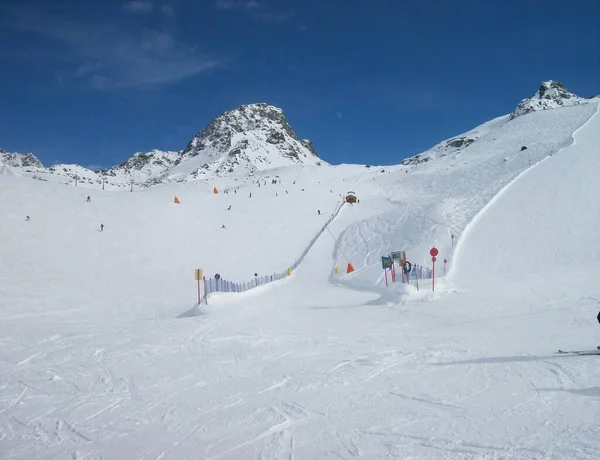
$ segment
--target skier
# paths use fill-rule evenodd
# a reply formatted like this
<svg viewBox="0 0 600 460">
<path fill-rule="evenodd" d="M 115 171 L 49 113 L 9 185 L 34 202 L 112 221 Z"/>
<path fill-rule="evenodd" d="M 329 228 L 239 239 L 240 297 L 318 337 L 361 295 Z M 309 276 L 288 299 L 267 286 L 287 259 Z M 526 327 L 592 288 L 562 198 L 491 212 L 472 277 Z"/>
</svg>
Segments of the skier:
<svg viewBox="0 0 600 460">
<path fill-rule="evenodd" d="M 249 198 L 252 198 L 252 194 L 250 191 Z"/>
<path fill-rule="evenodd" d="M 221 228 L 223 229 L 226 229 L 225 225 L 223 223 Z"/>
<path fill-rule="evenodd" d="M 597 317 L 598 322 L 600 323 L 600 310 Z M 597 348 L 600 350 L 600 344 Z"/>
<path fill-rule="evenodd" d="M 26 216 L 26 221 L 30 221 L 30 219 L 31 221 L 30 216 Z"/>
<path fill-rule="evenodd" d="M 321 211 L 319 209 L 318 211 L 318 215 L 321 215 Z"/>
<path fill-rule="evenodd" d="M 231 210 L 231 205 L 229 205 L 229 208 L 228 206 L 227 210 Z"/>
<path fill-rule="evenodd" d="M 91 201 L 90 195 L 89 197 L 88 195 L 86 201 L 89 202 Z"/>
<path fill-rule="evenodd" d="M 104 227 L 105 226 L 101 223 L 100 227 L 100 231 L 102 232 Z"/>
</svg>

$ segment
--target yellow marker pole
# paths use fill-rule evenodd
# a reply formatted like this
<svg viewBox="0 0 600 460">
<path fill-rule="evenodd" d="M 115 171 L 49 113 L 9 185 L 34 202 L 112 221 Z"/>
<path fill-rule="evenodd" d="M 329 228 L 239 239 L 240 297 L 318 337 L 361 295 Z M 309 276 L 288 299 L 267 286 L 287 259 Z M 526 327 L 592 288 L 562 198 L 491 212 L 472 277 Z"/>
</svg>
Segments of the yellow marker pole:
<svg viewBox="0 0 600 460">
<path fill-rule="evenodd" d="M 201 302 L 201 291 L 200 282 L 202 279 L 203 273 L 202 269 L 195 269 L 195 280 L 197 281 L 198 289 L 198 304 L 202 303 Z"/>
</svg>

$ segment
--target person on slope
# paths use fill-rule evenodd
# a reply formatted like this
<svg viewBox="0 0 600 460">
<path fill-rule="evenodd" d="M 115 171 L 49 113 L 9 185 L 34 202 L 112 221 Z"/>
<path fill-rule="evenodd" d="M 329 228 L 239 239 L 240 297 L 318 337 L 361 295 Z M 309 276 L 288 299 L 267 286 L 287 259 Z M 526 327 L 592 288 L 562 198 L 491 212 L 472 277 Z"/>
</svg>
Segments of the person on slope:
<svg viewBox="0 0 600 460">
<path fill-rule="evenodd" d="M 600 324 L 600 310 L 598 313 L 597 319 Z M 597 348 L 600 350 L 600 344 Z"/>
<path fill-rule="evenodd" d="M 88 195 L 86 201 L 89 202 L 91 201 L 90 195 L 89 197 Z"/>
<path fill-rule="evenodd" d="M 30 217 L 31 216 L 26 216 L 26 219 L 24 220 L 29 221 L 31 220 Z"/>
<path fill-rule="evenodd" d="M 102 232 L 104 227 L 105 226 L 101 223 L 100 227 L 100 231 Z"/>
</svg>

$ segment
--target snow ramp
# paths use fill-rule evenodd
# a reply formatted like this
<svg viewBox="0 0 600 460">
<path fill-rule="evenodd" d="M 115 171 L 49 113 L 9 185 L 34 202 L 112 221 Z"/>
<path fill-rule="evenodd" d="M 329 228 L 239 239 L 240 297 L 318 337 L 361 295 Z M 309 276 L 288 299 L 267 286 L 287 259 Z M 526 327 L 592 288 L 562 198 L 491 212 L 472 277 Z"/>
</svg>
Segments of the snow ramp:
<svg viewBox="0 0 600 460">
<path fill-rule="evenodd" d="M 600 261 L 600 247 L 598 243 L 598 229 L 600 209 L 600 115 L 600 110 L 573 134 L 573 143 L 545 159 L 521 175 L 481 212 L 466 231 L 456 251 L 454 266 L 449 278 L 460 287 L 473 285 L 520 282 L 532 287 L 542 283 L 547 291 L 566 284 L 585 286 L 595 282 L 597 268 Z"/>
</svg>

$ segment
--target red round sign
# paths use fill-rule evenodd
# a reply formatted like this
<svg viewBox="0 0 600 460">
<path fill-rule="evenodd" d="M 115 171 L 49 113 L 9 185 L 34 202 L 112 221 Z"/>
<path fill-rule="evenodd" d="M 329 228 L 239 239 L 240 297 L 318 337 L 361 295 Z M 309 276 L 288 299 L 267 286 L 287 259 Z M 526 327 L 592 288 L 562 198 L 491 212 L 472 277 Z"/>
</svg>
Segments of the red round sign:
<svg viewBox="0 0 600 460">
<path fill-rule="evenodd" d="M 430 255 L 433 257 L 437 256 L 439 252 L 437 248 L 433 247 L 432 247 L 430 251 Z"/>
<path fill-rule="evenodd" d="M 432 258 L 432 262 L 434 262 L 435 263 L 437 259 L 434 255 Z"/>
<path fill-rule="evenodd" d="M 443 262 L 446 263 L 447 263 L 447 259 L 444 259 Z"/>
</svg>

